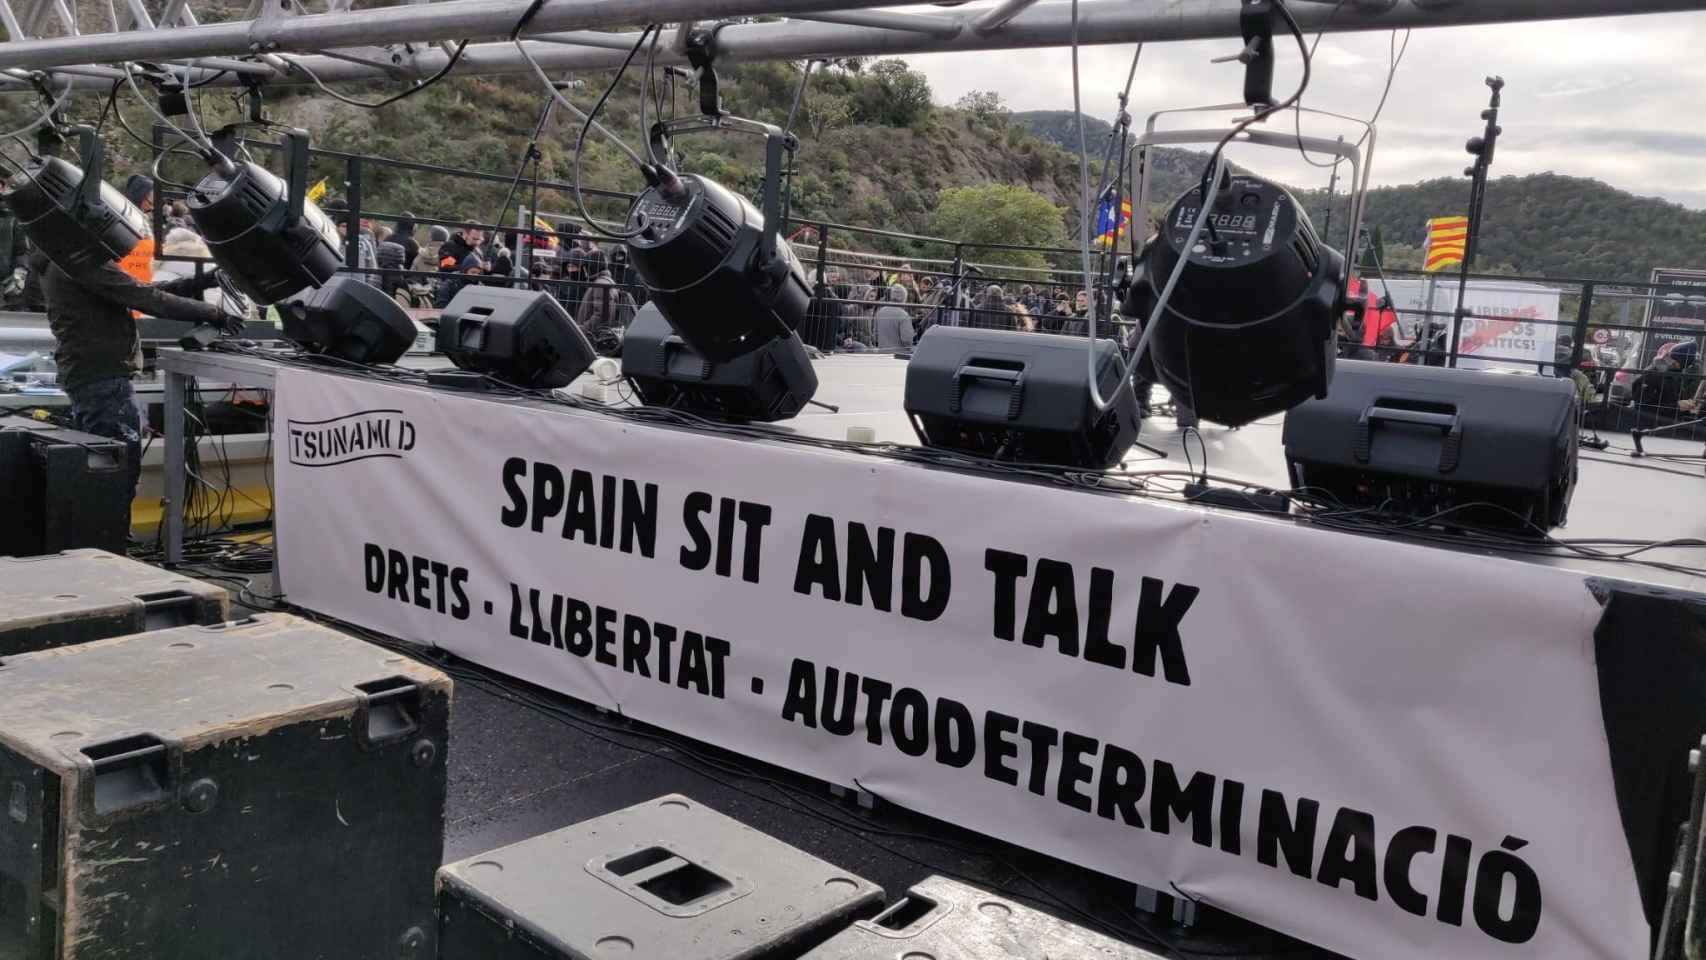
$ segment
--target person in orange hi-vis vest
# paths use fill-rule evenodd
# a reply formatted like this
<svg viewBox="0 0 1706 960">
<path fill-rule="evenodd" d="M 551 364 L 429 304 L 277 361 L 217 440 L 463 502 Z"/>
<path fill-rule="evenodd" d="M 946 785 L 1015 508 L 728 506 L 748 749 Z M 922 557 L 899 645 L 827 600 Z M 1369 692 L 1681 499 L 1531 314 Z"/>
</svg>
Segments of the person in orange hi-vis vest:
<svg viewBox="0 0 1706 960">
<path fill-rule="evenodd" d="M 120 269 L 143 285 L 152 283 L 156 244 L 155 238 L 150 233 L 144 235 L 133 250 L 118 262 Z M 125 197 L 148 217 L 151 224 L 154 205 L 154 183 L 150 177 L 140 174 L 134 174 L 127 180 L 124 190 Z M 132 311 L 133 317 L 140 318 L 138 311 Z"/>
</svg>

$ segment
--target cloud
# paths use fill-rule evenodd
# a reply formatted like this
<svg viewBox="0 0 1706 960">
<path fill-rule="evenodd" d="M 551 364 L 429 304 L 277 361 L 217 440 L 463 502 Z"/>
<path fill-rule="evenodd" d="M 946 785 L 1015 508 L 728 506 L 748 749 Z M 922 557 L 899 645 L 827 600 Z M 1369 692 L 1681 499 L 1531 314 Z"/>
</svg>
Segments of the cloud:
<svg viewBox="0 0 1706 960">
<path fill-rule="evenodd" d="M 1706 138 L 1680 123 L 1699 114 L 1699 92 L 1706 89 L 1706 14 L 1674 14 L 1478 27 L 1415 30 L 1380 121 L 1373 167 L 1374 184 L 1385 185 L 1460 175 L 1470 159 L 1463 142 L 1480 133 L 1489 91 L 1482 78 L 1495 73 L 1505 77 L 1497 176 L 1551 172 L 1596 178 L 1637 194 L 1658 196 L 1706 210 Z M 1062 48 L 997 52 L 923 55 L 907 58 L 929 76 L 938 101 L 949 103 L 970 89 L 997 90 L 1015 110 L 1072 109 L 1070 54 Z M 1130 108 L 1139 127 L 1150 111 L 1233 100 L 1242 88 L 1236 65 L 1210 65 L 1210 59 L 1235 51 L 1236 40 L 1155 44 L 1144 49 Z M 1381 97 L 1394 38 L 1384 33 L 1353 33 L 1324 37 L 1305 105 L 1359 117 L 1368 117 Z M 1083 107 L 1092 116 L 1110 117 L 1131 60 L 1131 46 L 1081 49 Z M 1292 154 L 1246 147 L 1238 159 L 1281 179 L 1303 186 L 1325 185 L 1326 176 Z M 1297 82 L 1295 51 L 1285 52 L 1275 87 L 1284 92 Z M 1311 121 L 1306 132 L 1330 137 L 1354 127 Z"/>
</svg>

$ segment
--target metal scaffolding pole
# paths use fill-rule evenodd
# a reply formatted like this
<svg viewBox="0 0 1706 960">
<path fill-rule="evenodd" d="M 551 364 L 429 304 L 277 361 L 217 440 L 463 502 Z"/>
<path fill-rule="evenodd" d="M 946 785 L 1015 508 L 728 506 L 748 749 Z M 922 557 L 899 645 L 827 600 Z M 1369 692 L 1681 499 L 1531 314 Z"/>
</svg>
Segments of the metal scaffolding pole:
<svg viewBox="0 0 1706 960">
<path fill-rule="evenodd" d="M 810 14 L 793 14 L 790 19 L 796 20 L 909 31 L 945 38 L 957 36 L 963 29 L 963 23 L 958 19 L 948 17 L 896 13 L 880 10 Z"/>
<path fill-rule="evenodd" d="M 980 33 L 990 33 L 1002 27 L 1034 4 L 1037 0 L 1004 0 L 1000 4 L 979 16 L 973 23 L 973 28 Z"/>
<path fill-rule="evenodd" d="M 255 47 L 291 51 L 473 36 L 507 35 L 517 15 L 515 0 L 451 0 L 389 8 L 382 18 L 356 11 L 113 34 L 98 34 L 0 43 L 0 67 L 49 68 L 68 65 L 245 54 Z M 1055 2 L 1034 5 L 991 33 L 966 28 L 990 11 L 977 9 L 929 18 L 962 24 L 951 37 L 941 32 L 794 20 L 729 25 L 717 34 L 718 56 L 726 61 L 756 61 L 1063 46 L 1070 41 L 1070 4 Z M 599 70 L 616 66 L 637 33 L 557 34 L 575 28 L 771 13 L 785 16 L 879 5 L 858 0 L 579 0 L 575 3 L 545 4 L 529 33 L 549 33 L 556 42 L 528 44 L 546 70 Z M 1672 12 L 1706 9 L 1701 0 L 1479 0 L 1441 5 L 1439 0 L 1400 0 L 1389 9 L 1348 3 L 1333 16 L 1333 5 L 1312 3 L 1293 9 L 1304 30 L 1344 32 Z M 1085 44 L 1117 44 L 1239 37 L 1239 0 L 1085 0 L 1079 6 L 1079 36 Z M 446 53 L 436 50 L 419 51 L 389 71 L 324 56 L 291 54 L 328 82 L 428 76 L 446 63 Z M 464 73 L 525 73 L 531 69 L 510 43 L 471 43 L 458 70 Z M 658 63 L 685 63 L 678 51 L 659 47 Z M 214 83 L 233 85 L 241 81 L 228 74 Z M 303 82 L 294 76 L 268 82 Z"/>
</svg>

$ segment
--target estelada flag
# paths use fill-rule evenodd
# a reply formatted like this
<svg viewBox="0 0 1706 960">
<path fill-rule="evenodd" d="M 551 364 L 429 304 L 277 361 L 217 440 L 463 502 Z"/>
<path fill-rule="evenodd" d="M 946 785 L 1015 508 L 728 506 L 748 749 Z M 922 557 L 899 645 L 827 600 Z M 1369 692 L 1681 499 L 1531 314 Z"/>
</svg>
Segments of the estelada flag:
<svg viewBox="0 0 1706 960">
<path fill-rule="evenodd" d="M 1096 237 L 1099 244 L 1106 247 L 1115 243 L 1119 234 L 1129 229 L 1132 211 L 1132 205 L 1129 198 L 1123 198 L 1119 205 L 1119 212 L 1117 219 L 1114 210 L 1114 192 L 1111 187 L 1102 197 L 1098 207 L 1096 221 Z"/>
<path fill-rule="evenodd" d="M 1428 272 L 1435 272 L 1448 267 L 1462 264 L 1465 258 L 1469 221 L 1467 216 L 1452 216 L 1430 219 L 1427 223 L 1427 234 L 1424 257 L 1424 269 Z"/>
</svg>

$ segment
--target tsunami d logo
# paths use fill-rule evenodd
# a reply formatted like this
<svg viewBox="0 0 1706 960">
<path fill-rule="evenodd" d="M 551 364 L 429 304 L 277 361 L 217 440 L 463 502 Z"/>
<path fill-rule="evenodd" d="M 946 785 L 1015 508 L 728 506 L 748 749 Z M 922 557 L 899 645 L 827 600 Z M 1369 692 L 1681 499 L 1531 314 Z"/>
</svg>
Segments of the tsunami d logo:
<svg viewBox="0 0 1706 960">
<path fill-rule="evenodd" d="M 309 467 L 324 467 L 377 458 L 400 459 L 416 446 L 417 428 L 397 409 L 372 409 L 323 420 L 288 420 L 291 464 Z"/>
</svg>

